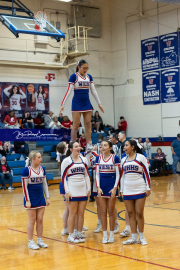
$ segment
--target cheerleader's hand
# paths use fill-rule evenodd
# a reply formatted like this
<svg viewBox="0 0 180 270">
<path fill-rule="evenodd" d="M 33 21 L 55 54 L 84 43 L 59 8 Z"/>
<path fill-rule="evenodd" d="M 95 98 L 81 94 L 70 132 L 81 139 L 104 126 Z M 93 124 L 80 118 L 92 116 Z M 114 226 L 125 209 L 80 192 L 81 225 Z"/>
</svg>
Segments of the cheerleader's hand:
<svg viewBox="0 0 180 270">
<path fill-rule="evenodd" d="M 104 110 L 101 104 L 99 104 L 99 109 L 100 109 L 103 114 L 104 112 Z"/>
<path fill-rule="evenodd" d="M 100 198 L 102 196 L 100 195 L 104 193 L 103 192 L 101 188 L 99 186 L 98 189 L 98 194 Z"/>
<path fill-rule="evenodd" d="M 120 192 L 121 197 L 123 198 L 123 192 Z"/>
<path fill-rule="evenodd" d="M 27 208 L 31 208 L 31 204 L 30 201 L 26 201 L 26 206 Z"/>
<path fill-rule="evenodd" d="M 61 106 L 60 110 L 60 114 L 63 110 L 64 112 L 64 106 Z"/>
<path fill-rule="evenodd" d="M 49 206 L 50 204 L 50 198 L 47 198 L 46 201 L 46 205 Z"/>
<path fill-rule="evenodd" d="M 116 188 L 112 188 L 114 189 L 111 189 L 109 193 L 111 193 L 111 197 L 112 199 L 115 198 L 116 194 Z"/>
<path fill-rule="evenodd" d="M 72 197 L 70 193 L 66 193 L 65 197 L 67 202 L 69 202 L 70 197 L 72 200 Z"/>
<path fill-rule="evenodd" d="M 147 190 L 146 193 L 146 197 L 148 197 L 150 195 L 151 191 L 149 190 Z"/>
<path fill-rule="evenodd" d="M 87 197 L 88 199 L 90 195 L 90 191 L 87 191 Z"/>
</svg>

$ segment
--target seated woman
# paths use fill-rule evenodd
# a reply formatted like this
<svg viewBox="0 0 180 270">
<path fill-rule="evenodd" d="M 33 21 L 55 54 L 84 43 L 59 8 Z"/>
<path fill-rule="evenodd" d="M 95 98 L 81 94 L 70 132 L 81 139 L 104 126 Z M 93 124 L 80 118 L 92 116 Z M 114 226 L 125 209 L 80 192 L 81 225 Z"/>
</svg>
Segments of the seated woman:
<svg viewBox="0 0 180 270">
<path fill-rule="evenodd" d="M 151 172 L 154 173 L 158 173 L 159 170 L 162 165 L 163 162 L 165 161 L 166 157 L 164 153 L 163 153 L 161 148 L 157 148 L 157 153 L 154 157 L 154 158 L 151 168 Z"/>
<path fill-rule="evenodd" d="M 44 129 L 45 128 L 43 114 L 41 113 L 37 113 L 39 114 L 35 117 L 37 118 L 34 118 L 34 121 L 35 129 Z"/>
<path fill-rule="evenodd" d="M 96 126 L 96 131 L 98 134 L 101 130 L 102 133 L 104 133 L 103 130 L 103 122 L 101 116 L 100 116 L 98 111 L 96 111 L 94 115 L 94 119 Z"/>
<path fill-rule="evenodd" d="M 62 125 L 61 124 L 58 120 L 58 117 L 56 116 L 54 116 L 52 121 L 49 125 L 49 128 L 54 129 L 60 129 Z"/>
<path fill-rule="evenodd" d="M 64 116 L 63 119 L 62 123 L 62 127 L 66 129 L 71 129 L 72 127 L 72 123 L 69 118 L 68 116 Z"/>
</svg>

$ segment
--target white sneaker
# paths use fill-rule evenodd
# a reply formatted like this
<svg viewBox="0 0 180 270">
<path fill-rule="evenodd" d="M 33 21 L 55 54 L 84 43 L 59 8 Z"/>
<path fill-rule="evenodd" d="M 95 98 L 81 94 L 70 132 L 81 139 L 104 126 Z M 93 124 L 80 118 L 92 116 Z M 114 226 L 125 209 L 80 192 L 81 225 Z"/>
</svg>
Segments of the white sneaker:
<svg viewBox="0 0 180 270">
<path fill-rule="evenodd" d="M 88 227 L 87 229 L 84 225 L 82 231 L 87 231 L 88 229 Z"/>
<path fill-rule="evenodd" d="M 77 232 L 76 237 L 79 241 L 80 243 L 84 243 L 85 241 L 85 240 L 82 236 L 82 234 L 78 234 Z"/>
<path fill-rule="evenodd" d="M 64 236 L 65 235 L 69 235 L 69 232 L 67 228 L 65 230 L 63 227 L 62 235 Z"/>
<path fill-rule="evenodd" d="M 104 133 L 103 129 L 101 132 L 102 133 Z"/>
<path fill-rule="evenodd" d="M 87 238 L 87 237 L 82 230 L 81 235 L 82 238 Z"/>
<path fill-rule="evenodd" d="M 108 242 L 108 236 L 103 236 L 102 244 L 103 242 L 103 244 L 107 244 Z"/>
<path fill-rule="evenodd" d="M 42 248 L 47 248 L 49 246 L 42 241 L 44 240 L 38 240 L 37 243 L 38 246 Z"/>
<path fill-rule="evenodd" d="M 114 241 L 114 236 L 110 236 L 108 242 L 109 243 L 113 243 Z"/>
<path fill-rule="evenodd" d="M 119 233 L 120 224 L 118 223 L 115 224 L 114 232 L 115 234 Z"/>
<path fill-rule="evenodd" d="M 146 239 L 144 237 L 142 238 L 139 239 L 141 245 L 147 245 Z"/>
<path fill-rule="evenodd" d="M 35 250 L 39 249 L 39 246 L 35 244 L 35 243 L 32 239 L 30 242 L 29 240 L 28 248 Z"/>
<path fill-rule="evenodd" d="M 100 133 L 98 130 L 96 133 Z"/>
<path fill-rule="evenodd" d="M 8 190 L 14 190 L 15 188 L 11 186 L 10 187 L 9 185 Z"/>
<path fill-rule="evenodd" d="M 97 226 L 95 230 L 93 231 L 96 233 L 100 232 L 102 228 L 102 225 L 97 223 Z"/>
<path fill-rule="evenodd" d="M 70 236 L 69 234 L 67 241 L 70 242 L 75 243 L 79 243 L 79 240 L 75 237 L 77 236 Z"/>
<path fill-rule="evenodd" d="M 120 234 L 121 237 L 126 237 L 130 236 L 130 231 L 125 229 L 126 230 L 123 230 Z"/>
<path fill-rule="evenodd" d="M 139 240 L 138 239 L 134 240 L 132 237 L 122 243 L 125 245 L 136 244 L 140 243 L 139 242 Z"/>
</svg>

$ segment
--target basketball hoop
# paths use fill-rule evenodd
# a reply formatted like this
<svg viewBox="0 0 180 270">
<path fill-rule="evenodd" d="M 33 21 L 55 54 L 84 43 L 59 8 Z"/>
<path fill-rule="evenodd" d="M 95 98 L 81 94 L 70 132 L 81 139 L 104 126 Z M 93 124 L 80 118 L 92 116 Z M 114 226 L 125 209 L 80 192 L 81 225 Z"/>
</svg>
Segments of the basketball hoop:
<svg viewBox="0 0 180 270">
<path fill-rule="evenodd" d="M 46 27 L 47 17 L 46 13 L 42 11 L 38 11 L 34 16 L 33 21 L 35 25 L 35 28 L 37 31 L 41 31 L 42 30 Z"/>
</svg>

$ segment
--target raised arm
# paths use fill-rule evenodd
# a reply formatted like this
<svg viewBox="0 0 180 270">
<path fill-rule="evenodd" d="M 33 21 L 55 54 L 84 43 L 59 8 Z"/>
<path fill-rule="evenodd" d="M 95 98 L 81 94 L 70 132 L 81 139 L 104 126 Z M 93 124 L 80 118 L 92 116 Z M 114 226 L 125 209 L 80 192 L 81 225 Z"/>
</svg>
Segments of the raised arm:
<svg viewBox="0 0 180 270">
<path fill-rule="evenodd" d="M 20 97 L 21 99 L 25 99 L 26 98 L 26 94 L 20 89 L 20 93 L 21 93 Z"/>
<path fill-rule="evenodd" d="M 7 87 L 3 90 L 7 97 L 8 96 L 9 97 L 10 96 L 10 92 L 9 91 L 12 87 L 13 86 L 8 86 L 10 87 Z"/>
</svg>

